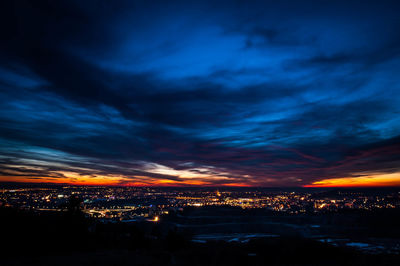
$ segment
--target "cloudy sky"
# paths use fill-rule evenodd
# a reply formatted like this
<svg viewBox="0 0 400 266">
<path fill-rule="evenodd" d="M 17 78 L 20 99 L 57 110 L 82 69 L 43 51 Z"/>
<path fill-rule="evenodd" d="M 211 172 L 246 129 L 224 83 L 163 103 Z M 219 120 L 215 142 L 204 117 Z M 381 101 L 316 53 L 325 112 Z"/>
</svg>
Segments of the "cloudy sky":
<svg viewBox="0 0 400 266">
<path fill-rule="evenodd" d="M 179 1 L 17 1 L 2 1 L 0 16 L 0 181 L 126 185 L 285 186 L 400 185 L 400 5 L 398 1 Z"/>
</svg>

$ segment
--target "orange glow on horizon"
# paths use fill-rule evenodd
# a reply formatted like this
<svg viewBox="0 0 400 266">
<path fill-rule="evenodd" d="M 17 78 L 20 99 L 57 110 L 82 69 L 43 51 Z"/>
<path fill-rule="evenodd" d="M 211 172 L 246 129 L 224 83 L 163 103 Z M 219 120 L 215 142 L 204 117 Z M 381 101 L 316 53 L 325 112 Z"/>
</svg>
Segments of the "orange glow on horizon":
<svg viewBox="0 0 400 266">
<path fill-rule="evenodd" d="M 100 186 L 118 186 L 155 187 L 187 187 L 196 186 L 211 187 L 215 186 L 226 187 L 279 187 L 276 181 L 272 184 L 264 183 L 254 183 L 254 180 L 249 180 L 249 183 L 242 180 L 237 180 L 237 182 L 222 182 L 221 176 L 213 180 L 213 176 L 207 175 L 187 178 L 181 177 L 176 180 L 172 179 L 163 179 L 146 176 L 141 176 L 127 177 L 120 175 L 102 175 L 94 174 L 86 175 L 71 171 L 55 171 L 49 172 L 49 176 L 38 177 L 9 175 L 0 177 L 0 182 L 38 183 L 53 184 Z M 400 186 L 400 172 L 396 173 L 370 173 L 366 175 L 362 173 L 355 173 L 361 176 L 346 177 L 340 178 L 323 179 L 304 186 L 302 187 L 373 187 L 396 186 Z M 220 181 L 217 183 L 214 181 Z"/>
<path fill-rule="evenodd" d="M 310 185 L 306 185 L 303 187 L 375 187 L 396 186 L 400 186 L 400 173 L 391 173 L 389 174 L 375 174 L 357 177 L 334 178 L 330 179 L 325 179 L 318 181 L 314 182 Z"/>
</svg>

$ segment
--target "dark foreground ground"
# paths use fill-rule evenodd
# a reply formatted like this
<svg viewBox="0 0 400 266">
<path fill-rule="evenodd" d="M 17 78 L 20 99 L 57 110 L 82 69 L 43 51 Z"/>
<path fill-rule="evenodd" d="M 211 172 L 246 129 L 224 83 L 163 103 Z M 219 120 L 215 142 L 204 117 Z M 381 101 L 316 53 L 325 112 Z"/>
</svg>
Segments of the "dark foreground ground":
<svg viewBox="0 0 400 266">
<path fill-rule="evenodd" d="M 166 219 L 166 223 L 100 223 L 86 218 L 79 212 L 37 213 L 4 208 L 0 210 L 1 232 L 1 241 L 4 246 L 1 250 L 0 265 L 155 265 L 400 265 L 400 256 L 396 254 L 370 254 L 351 248 L 332 245 L 301 236 L 285 236 L 270 238 L 257 238 L 244 242 L 209 241 L 205 243 L 199 243 L 193 242 L 193 232 L 178 229 L 170 224 L 172 220 L 182 220 L 182 216 Z"/>
</svg>

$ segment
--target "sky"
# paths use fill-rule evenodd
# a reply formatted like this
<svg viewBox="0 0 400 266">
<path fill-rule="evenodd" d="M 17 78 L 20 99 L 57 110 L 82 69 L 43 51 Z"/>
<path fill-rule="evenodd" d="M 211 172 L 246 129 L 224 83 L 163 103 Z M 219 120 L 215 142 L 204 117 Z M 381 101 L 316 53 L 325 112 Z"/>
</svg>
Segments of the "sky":
<svg viewBox="0 0 400 266">
<path fill-rule="evenodd" d="M 399 186 L 400 179 L 400 3 L 396 1 L 84 1 L 16 1 L 2 1 L 0 14 L 0 182 L 35 182 L 98 185 L 163 186 L 252 186 L 275 187 L 352 186 Z"/>
</svg>

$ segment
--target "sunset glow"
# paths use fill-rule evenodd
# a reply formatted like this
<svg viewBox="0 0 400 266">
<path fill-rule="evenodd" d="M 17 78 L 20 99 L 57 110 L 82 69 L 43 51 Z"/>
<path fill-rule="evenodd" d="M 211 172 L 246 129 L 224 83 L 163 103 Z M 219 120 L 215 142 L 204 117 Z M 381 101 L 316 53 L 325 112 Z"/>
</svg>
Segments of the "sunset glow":
<svg viewBox="0 0 400 266">
<path fill-rule="evenodd" d="M 310 185 L 306 185 L 305 187 L 368 187 L 391 186 L 400 186 L 400 173 L 393 173 L 391 174 L 372 174 L 358 177 L 338 178 L 330 179 L 326 179 L 319 181 L 314 182 Z"/>
</svg>

